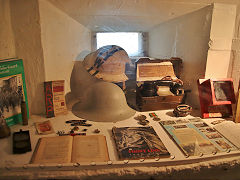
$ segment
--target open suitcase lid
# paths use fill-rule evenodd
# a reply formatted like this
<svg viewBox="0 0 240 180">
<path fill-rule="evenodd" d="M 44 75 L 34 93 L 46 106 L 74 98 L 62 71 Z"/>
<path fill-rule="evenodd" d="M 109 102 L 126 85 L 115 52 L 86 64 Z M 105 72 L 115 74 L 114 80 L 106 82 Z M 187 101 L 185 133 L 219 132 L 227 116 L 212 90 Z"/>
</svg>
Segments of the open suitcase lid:
<svg viewBox="0 0 240 180">
<path fill-rule="evenodd" d="M 182 60 L 179 58 L 164 59 L 140 58 L 136 63 L 136 81 L 153 81 L 160 80 L 165 77 L 170 75 L 173 80 L 176 79 L 180 78 L 180 75 L 182 67 Z"/>
</svg>

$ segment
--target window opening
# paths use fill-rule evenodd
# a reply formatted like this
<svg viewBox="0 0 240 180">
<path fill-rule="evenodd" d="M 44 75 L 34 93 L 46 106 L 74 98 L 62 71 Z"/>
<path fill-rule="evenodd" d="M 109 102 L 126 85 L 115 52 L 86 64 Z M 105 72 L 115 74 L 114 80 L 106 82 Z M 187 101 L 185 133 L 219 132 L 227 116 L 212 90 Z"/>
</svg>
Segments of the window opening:
<svg viewBox="0 0 240 180">
<path fill-rule="evenodd" d="M 142 33 L 136 32 L 99 32 L 97 33 L 96 34 L 96 45 L 97 49 L 98 49 L 103 46 L 108 45 L 117 45 L 121 47 L 127 52 L 130 57 L 138 56 L 142 56 Z"/>
</svg>

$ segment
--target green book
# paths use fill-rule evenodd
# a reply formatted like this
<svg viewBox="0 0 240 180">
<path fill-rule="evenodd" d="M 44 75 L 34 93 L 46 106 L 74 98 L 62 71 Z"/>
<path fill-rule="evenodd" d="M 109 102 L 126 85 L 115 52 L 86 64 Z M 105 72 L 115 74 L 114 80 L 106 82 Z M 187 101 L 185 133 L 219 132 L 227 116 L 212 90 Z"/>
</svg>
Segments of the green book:
<svg viewBox="0 0 240 180">
<path fill-rule="evenodd" d="M 22 123 L 21 104 L 22 101 L 26 101 L 27 115 L 29 119 L 29 112 L 27 96 L 26 85 L 25 79 L 24 68 L 22 59 L 10 58 L 11 59 L 6 59 L 0 60 L 0 112 L 3 116 L 9 126 L 16 124 Z"/>
</svg>

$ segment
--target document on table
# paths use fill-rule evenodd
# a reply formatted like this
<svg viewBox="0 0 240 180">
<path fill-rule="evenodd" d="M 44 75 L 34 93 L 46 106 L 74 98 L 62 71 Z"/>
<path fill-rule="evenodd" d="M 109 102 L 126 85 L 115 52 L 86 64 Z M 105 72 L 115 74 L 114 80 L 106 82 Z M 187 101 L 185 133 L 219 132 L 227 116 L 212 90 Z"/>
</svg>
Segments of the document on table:
<svg viewBox="0 0 240 180">
<path fill-rule="evenodd" d="M 235 123 L 232 121 L 225 121 L 221 123 L 214 126 L 215 129 L 220 133 L 227 139 L 232 143 L 238 148 L 240 148 L 240 125 L 239 123 Z"/>
</svg>

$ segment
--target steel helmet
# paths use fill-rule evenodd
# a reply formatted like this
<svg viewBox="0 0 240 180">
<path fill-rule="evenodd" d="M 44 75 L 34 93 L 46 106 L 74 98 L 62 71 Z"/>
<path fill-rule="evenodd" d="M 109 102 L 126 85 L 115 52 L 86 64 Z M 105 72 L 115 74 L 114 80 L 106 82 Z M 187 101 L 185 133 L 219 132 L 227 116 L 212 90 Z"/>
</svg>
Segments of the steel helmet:
<svg viewBox="0 0 240 180">
<path fill-rule="evenodd" d="M 125 63 L 130 62 L 130 60 L 126 51 L 122 48 L 118 46 L 114 45 L 108 45 L 102 47 L 86 56 L 83 61 L 83 65 L 85 68 L 91 75 L 108 82 L 122 82 L 128 80 L 127 76 L 125 74 Z"/>
<path fill-rule="evenodd" d="M 113 83 L 103 81 L 99 81 L 93 84 L 86 89 L 83 97 L 82 101 L 73 105 L 72 110 L 73 114 L 81 118 L 83 118 L 89 120 L 103 122 L 116 122 L 122 120 L 127 119 L 131 117 L 135 114 L 136 111 L 130 108 L 127 103 L 126 100 L 125 96 L 121 88 Z"/>
<path fill-rule="evenodd" d="M 83 93 L 88 87 L 89 86 L 99 81 L 100 80 L 95 77 L 90 75 L 83 66 L 83 65 L 82 61 L 75 61 L 71 75 L 70 80 L 70 86 L 72 95 L 79 99 L 83 96 Z"/>
</svg>

